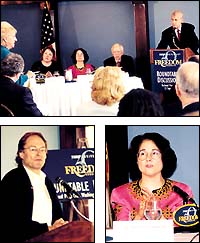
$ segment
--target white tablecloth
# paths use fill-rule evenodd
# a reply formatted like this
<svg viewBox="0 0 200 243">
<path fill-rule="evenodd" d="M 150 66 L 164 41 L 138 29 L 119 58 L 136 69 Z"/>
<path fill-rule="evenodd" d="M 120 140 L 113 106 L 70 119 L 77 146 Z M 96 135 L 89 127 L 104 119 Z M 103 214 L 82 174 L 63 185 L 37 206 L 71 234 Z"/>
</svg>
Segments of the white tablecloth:
<svg viewBox="0 0 200 243">
<path fill-rule="evenodd" d="M 174 234 L 174 242 L 190 242 L 193 237 L 195 237 L 196 238 L 191 242 L 193 242 L 199 242 L 199 236 L 196 237 L 197 233 L 197 232 L 195 233 L 178 233 Z M 113 229 L 106 229 L 106 242 L 113 242 Z M 147 237 L 147 241 L 145 242 L 149 242 L 148 239 L 148 235 Z M 137 241 L 138 242 L 139 242 L 138 238 Z M 142 242 L 144 242 L 143 240 Z M 144 233 L 145 235 L 145 232 Z"/>
<path fill-rule="evenodd" d="M 90 101 L 91 99 L 91 83 L 92 85 L 91 77 L 87 79 L 79 80 L 76 82 L 69 82 L 65 83 L 65 80 L 63 76 L 58 77 L 45 78 L 45 83 L 41 84 L 36 83 L 35 79 L 31 79 L 29 85 L 33 95 L 33 98 L 38 107 L 44 115 L 49 116 L 76 116 L 76 109 L 79 104 Z M 126 93 L 134 88 L 144 88 L 141 79 L 137 77 L 127 77 L 124 81 Z"/>
</svg>

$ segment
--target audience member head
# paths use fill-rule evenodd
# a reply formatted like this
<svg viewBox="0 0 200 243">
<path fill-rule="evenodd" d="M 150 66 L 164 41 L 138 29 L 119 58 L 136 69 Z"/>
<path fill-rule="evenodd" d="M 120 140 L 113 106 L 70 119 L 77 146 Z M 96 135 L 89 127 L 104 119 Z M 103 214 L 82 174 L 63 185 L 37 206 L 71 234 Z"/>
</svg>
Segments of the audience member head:
<svg viewBox="0 0 200 243">
<path fill-rule="evenodd" d="M 45 149 L 47 150 L 47 142 L 43 136 L 40 132 L 28 132 L 24 134 L 21 138 L 18 143 L 18 146 L 17 155 L 15 159 L 17 164 L 18 164 L 22 163 L 22 159 L 20 155 L 21 151 L 22 153 L 25 148 L 26 146 L 26 143 L 28 139 L 29 138 L 33 136 L 37 136 L 41 138 L 43 141 L 45 145 Z"/>
<path fill-rule="evenodd" d="M 178 28 L 176 29 L 180 28 L 181 24 L 183 21 L 183 14 L 180 10 L 176 10 L 172 12 L 171 15 L 171 23 L 173 28 Z"/>
<path fill-rule="evenodd" d="M 99 67 L 95 72 L 95 73 L 92 86 L 92 90 L 91 94 L 92 100 L 99 104 L 111 106 L 113 104 L 117 102 L 123 97 L 124 93 L 123 75 L 123 71 L 121 71 L 121 68 L 113 66 L 107 66 L 105 67 Z"/>
<path fill-rule="evenodd" d="M 14 48 L 15 44 L 15 43 L 17 40 L 16 36 L 17 32 L 17 30 L 10 24 L 6 21 L 1 21 L 1 45 L 7 48 L 7 49 L 11 49 Z"/>
<path fill-rule="evenodd" d="M 199 55 L 193 55 L 187 60 L 190 61 L 194 62 L 199 63 Z"/>
<path fill-rule="evenodd" d="M 124 50 L 123 45 L 119 44 L 120 43 L 117 43 L 113 44 L 111 48 L 111 52 L 116 62 L 121 60 L 121 56 L 124 54 Z"/>
<path fill-rule="evenodd" d="M 48 62 L 53 60 L 53 58 L 54 60 L 56 56 L 55 55 L 55 51 L 53 47 L 50 46 L 45 48 L 41 51 L 41 60 L 48 61 Z"/>
<path fill-rule="evenodd" d="M 138 154 L 140 150 L 141 145 L 144 140 L 148 140 L 153 141 L 158 148 L 160 153 L 161 153 L 162 164 L 162 168 L 161 173 L 163 177 L 163 178 L 167 178 L 171 177 L 176 169 L 177 165 L 177 158 L 175 153 L 173 149 L 171 148 L 169 140 L 164 137 L 160 134 L 155 132 L 150 132 L 152 133 L 143 133 L 145 134 L 135 136 L 132 140 L 129 149 L 129 159 L 130 173 L 130 177 L 133 181 L 141 178 L 142 173 L 141 172 L 139 167 L 138 166 Z"/>
<path fill-rule="evenodd" d="M 146 116 L 164 116 L 164 113 L 163 108 L 160 102 L 159 96 L 151 91 L 145 89 L 141 89 L 139 88 L 137 89 L 133 89 L 126 94 L 124 96 L 120 101 L 119 104 L 119 110 L 117 116 L 124 117 L 132 117 L 139 116 L 137 117 Z"/>
<path fill-rule="evenodd" d="M 84 64 L 88 62 L 89 58 L 89 56 L 86 50 L 82 48 L 78 48 L 74 50 L 71 56 L 73 64 L 76 64 L 78 62 L 83 62 Z"/>
<path fill-rule="evenodd" d="M 14 53 L 10 52 L 1 62 L 1 75 L 6 75 L 10 77 L 13 77 L 17 75 L 20 76 L 24 69 L 24 60 L 21 55 Z M 17 80 L 19 78 L 18 76 Z"/>
<path fill-rule="evenodd" d="M 176 87 L 176 93 L 180 100 L 182 104 L 182 107 L 186 107 L 185 106 L 194 102 L 198 102 L 199 100 L 199 63 L 189 61 L 189 62 L 182 63 L 178 69 L 176 76 L 176 84 L 175 89 Z"/>
</svg>

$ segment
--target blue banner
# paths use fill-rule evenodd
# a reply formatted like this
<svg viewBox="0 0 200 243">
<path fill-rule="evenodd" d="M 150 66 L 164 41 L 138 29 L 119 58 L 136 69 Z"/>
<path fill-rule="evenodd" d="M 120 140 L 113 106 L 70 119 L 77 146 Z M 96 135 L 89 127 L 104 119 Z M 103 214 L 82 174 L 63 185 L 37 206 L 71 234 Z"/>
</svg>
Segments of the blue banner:
<svg viewBox="0 0 200 243">
<path fill-rule="evenodd" d="M 95 159 L 94 153 L 94 149 L 85 149 L 72 149 L 52 150 L 48 150 L 48 154 L 45 166 L 44 171 L 52 181 L 54 184 L 58 198 L 62 201 L 68 198 L 67 195 L 66 190 L 60 183 L 56 182 L 56 177 L 61 177 L 63 181 L 65 181 L 72 189 L 76 191 L 80 194 L 82 199 L 94 199 L 94 157 Z"/>
<path fill-rule="evenodd" d="M 183 63 L 184 57 L 184 50 L 180 49 L 174 50 L 169 49 L 167 50 L 154 50 L 153 53 L 153 85 L 152 90 L 158 92 L 156 91 L 160 92 L 166 90 L 170 90 L 172 86 L 176 83 L 176 74 L 177 70 L 182 63 Z"/>
</svg>

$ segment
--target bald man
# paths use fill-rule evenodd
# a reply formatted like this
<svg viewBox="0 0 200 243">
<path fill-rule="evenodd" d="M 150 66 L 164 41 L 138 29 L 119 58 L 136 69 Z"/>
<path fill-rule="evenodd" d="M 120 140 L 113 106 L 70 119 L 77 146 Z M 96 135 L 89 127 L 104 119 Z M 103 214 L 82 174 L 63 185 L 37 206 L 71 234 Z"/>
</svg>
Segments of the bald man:
<svg viewBox="0 0 200 243">
<path fill-rule="evenodd" d="M 199 116 L 199 63 L 194 62 L 192 61 L 182 63 L 178 70 L 176 76 L 176 86 L 175 84 L 176 93 L 182 104 L 182 110 L 181 115 L 184 116 Z"/>
<path fill-rule="evenodd" d="M 135 74 L 135 70 L 134 61 L 132 57 L 133 56 L 125 55 L 124 52 L 124 48 L 122 44 L 118 43 L 114 43 L 111 48 L 112 57 L 110 57 L 106 59 L 103 61 L 104 65 L 104 67 L 109 66 L 117 66 L 121 67 L 122 71 L 126 72 L 130 75 L 128 76 L 134 76 Z"/>
<path fill-rule="evenodd" d="M 189 23 L 184 23 L 183 14 L 180 10 L 176 10 L 171 13 L 171 26 L 164 30 L 162 33 L 161 39 L 157 47 L 157 49 L 165 49 L 169 47 L 171 49 L 182 49 L 189 48 L 196 54 L 198 54 L 199 42 L 198 38 L 195 32 L 195 26 Z"/>
</svg>

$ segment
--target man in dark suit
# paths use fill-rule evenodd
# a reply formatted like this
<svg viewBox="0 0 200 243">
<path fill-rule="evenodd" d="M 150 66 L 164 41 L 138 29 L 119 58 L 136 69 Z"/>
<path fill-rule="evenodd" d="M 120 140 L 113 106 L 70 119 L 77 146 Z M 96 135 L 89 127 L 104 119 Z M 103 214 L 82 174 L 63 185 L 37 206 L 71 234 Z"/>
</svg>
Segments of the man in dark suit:
<svg viewBox="0 0 200 243">
<path fill-rule="evenodd" d="M 19 116 L 23 117 L 28 116 L 43 116 L 43 115 L 37 107 L 37 106 L 33 100 L 32 92 L 29 88 L 21 86 L 15 83 L 19 78 L 24 69 L 24 61 L 21 55 L 10 52 L 1 62 L 1 66 L 0 87 L 0 103 L 7 106 L 14 114 L 14 116 Z"/>
<path fill-rule="evenodd" d="M 109 59 L 104 60 L 104 67 L 107 66 L 118 66 L 122 68 L 122 71 L 130 73 L 129 74 L 129 76 L 134 76 L 135 71 L 134 70 L 134 61 L 132 57 L 124 54 L 124 49 L 122 45 L 118 43 L 116 43 L 112 45 L 111 49 L 112 57 L 107 58 Z"/>
<path fill-rule="evenodd" d="M 182 49 L 189 48 L 196 54 L 198 54 L 199 42 L 198 38 L 194 31 L 195 29 L 194 25 L 193 25 L 189 23 L 183 23 L 183 14 L 180 10 L 176 10 L 172 12 L 171 17 L 171 22 L 172 26 L 169 27 L 162 32 L 162 36 L 160 41 L 157 47 L 157 49 L 165 49 L 169 47 L 171 49 Z"/>
</svg>

